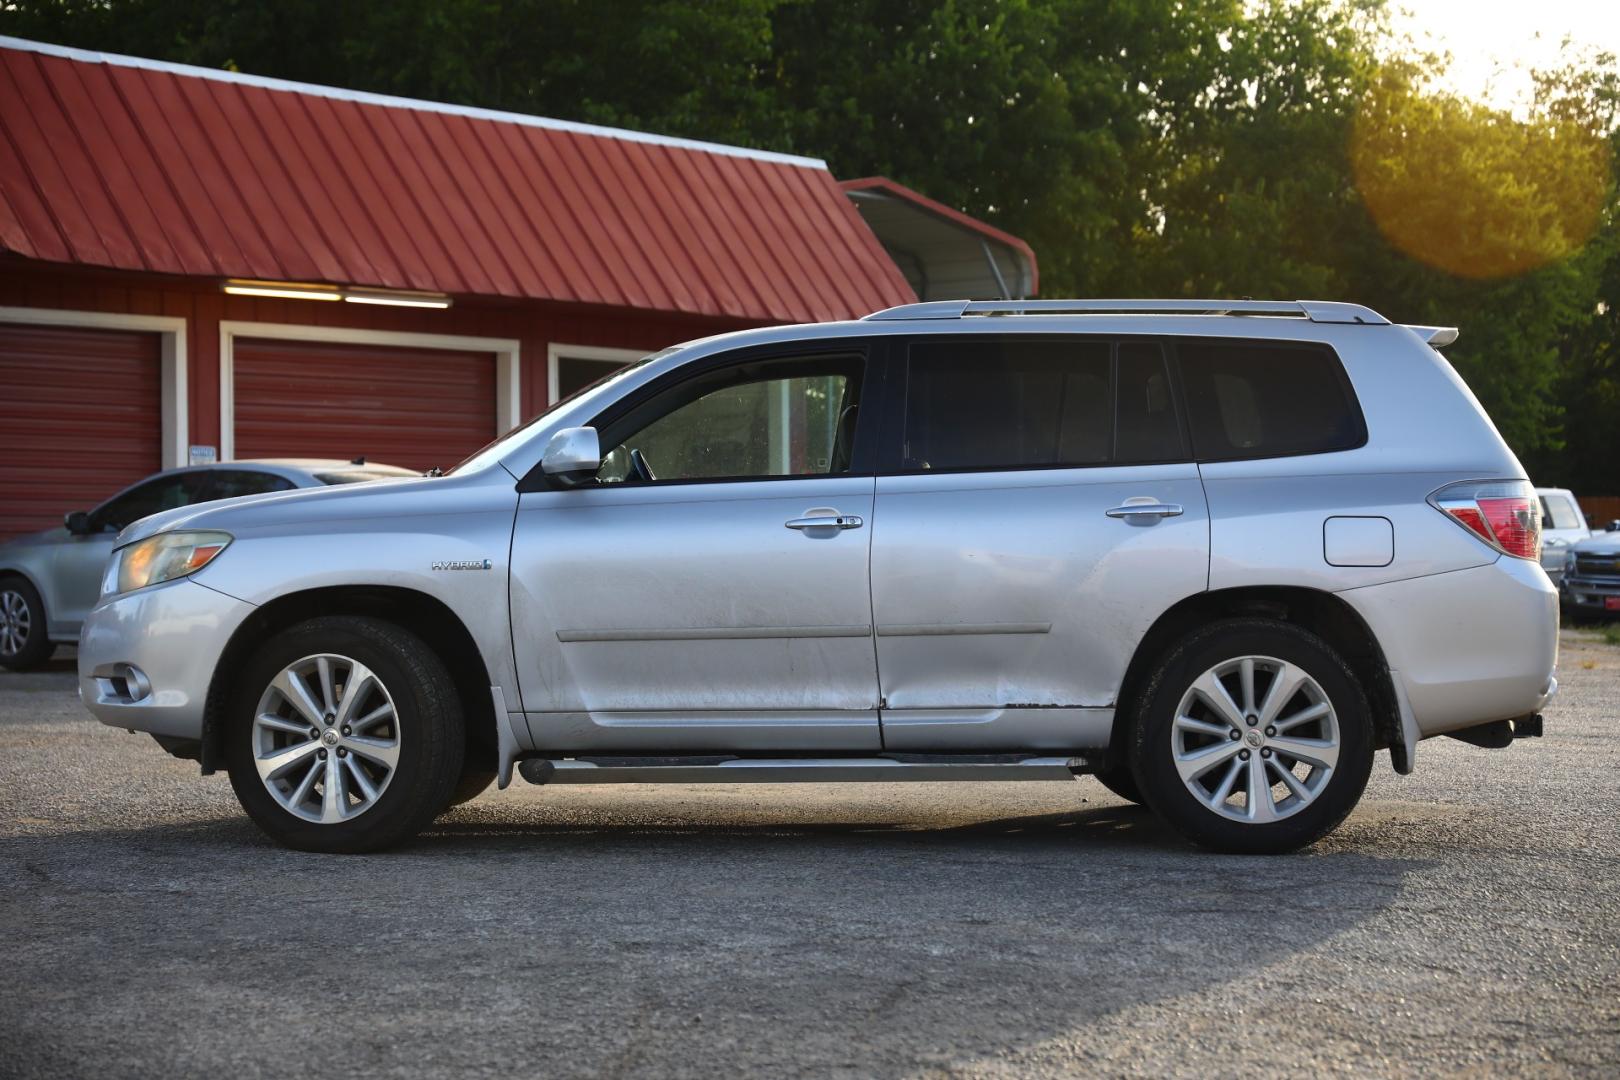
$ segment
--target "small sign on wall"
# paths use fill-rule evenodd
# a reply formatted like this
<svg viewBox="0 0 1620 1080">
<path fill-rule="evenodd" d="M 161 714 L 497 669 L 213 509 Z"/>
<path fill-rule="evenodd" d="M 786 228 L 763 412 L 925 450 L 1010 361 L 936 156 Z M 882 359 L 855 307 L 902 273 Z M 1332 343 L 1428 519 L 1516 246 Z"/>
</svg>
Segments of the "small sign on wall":
<svg viewBox="0 0 1620 1080">
<path fill-rule="evenodd" d="M 217 463 L 218 458 L 217 449 L 214 445 L 191 445 L 189 449 L 188 464 L 193 466 Z"/>
</svg>

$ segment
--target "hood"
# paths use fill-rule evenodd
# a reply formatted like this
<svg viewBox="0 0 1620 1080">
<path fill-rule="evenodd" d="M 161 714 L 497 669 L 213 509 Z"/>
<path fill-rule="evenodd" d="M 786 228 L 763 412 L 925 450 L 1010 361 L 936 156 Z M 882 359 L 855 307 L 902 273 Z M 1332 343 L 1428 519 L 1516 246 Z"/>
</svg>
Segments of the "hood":
<svg viewBox="0 0 1620 1080">
<path fill-rule="evenodd" d="M 1620 532 L 1608 532 L 1597 534 L 1569 545 L 1569 550 L 1581 553 L 1605 556 L 1620 556 Z"/>
<path fill-rule="evenodd" d="M 388 516 L 392 514 L 421 511 L 421 499 L 435 486 L 453 486 L 459 478 L 463 484 L 478 478 L 430 477 L 419 476 L 326 487 L 304 488 L 246 496 L 163 511 L 134 522 L 119 533 L 114 546 L 123 546 L 161 532 L 184 530 L 220 530 L 233 535 L 284 526 Z"/>
</svg>

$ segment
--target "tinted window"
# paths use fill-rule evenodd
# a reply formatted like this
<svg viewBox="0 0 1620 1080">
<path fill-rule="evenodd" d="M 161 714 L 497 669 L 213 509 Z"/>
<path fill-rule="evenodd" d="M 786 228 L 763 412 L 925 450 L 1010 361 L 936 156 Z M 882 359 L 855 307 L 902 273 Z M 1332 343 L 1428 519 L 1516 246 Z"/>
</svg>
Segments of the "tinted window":
<svg viewBox="0 0 1620 1080">
<path fill-rule="evenodd" d="M 211 473 L 211 484 L 207 499 L 223 499 L 275 491 L 290 490 L 295 486 L 292 481 L 274 474 L 250 470 L 216 470 Z"/>
<path fill-rule="evenodd" d="M 1284 346 L 1255 342 L 1183 343 L 1177 346 L 1195 452 L 1201 460 L 1241 459 L 1316 453 L 1348 449 L 1361 445 L 1365 436 L 1359 412 L 1337 358 L 1326 347 Z"/>
<path fill-rule="evenodd" d="M 92 527 L 98 531 L 117 531 L 139 519 L 161 511 L 189 505 L 207 499 L 206 490 L 208 479 L 206 471 L 194 471 L 158 477 L 143 483 L 116 497 L 93 512 L 91 518 Z"/>
<path fill-rule="evenodd" d="M 1125 342 L 1118 347 L 1116 375 L 1116 423 L 1114 464 L 1134 464 L 1185 460 L 1185 445 L 1163 349 L 1158 344 Z"/>
<path fill-rule="evenodd" d="M 656 418 L 634 424 L 636 431 L 621 438 L 607 456 L 598 478 L 606 483 L 639 480 L 631 465 L 631 451 L 639 451 L 656 480 L 733 479 L 832 475 L 850 470 L 862 360 L 846 356 L 814 360 L 798 360 L 789 365 L 752 365 L 678 385 L 639 412 Z"/>
<path fill-rule="evenodd" d="M 1111 349 L 1107 342 L 1071 341 L 1010 341 L 984 339 L 912 345 L 907 365 L 902 467 L 908 470 L 970 469 L 1102 464 L 1110 461 L 1113 445 L 1113 413 L 1110 391 Z"/>
</svg>

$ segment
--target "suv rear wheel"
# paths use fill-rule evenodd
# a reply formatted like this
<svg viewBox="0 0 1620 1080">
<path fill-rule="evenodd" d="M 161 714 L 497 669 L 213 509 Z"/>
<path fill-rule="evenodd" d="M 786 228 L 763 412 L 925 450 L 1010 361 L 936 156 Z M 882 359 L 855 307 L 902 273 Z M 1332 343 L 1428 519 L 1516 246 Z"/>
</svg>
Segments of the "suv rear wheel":
<svg viewBox="0 0 1620 1080">
<path fill-rule="evenodd" d="M 421 640 L 395 624 L 367 617 L 322 617 L 293 626 L 269 639 L 247 663 L 230 712 L 226 759 L 232 786 L 245 811 L 272 839 L 302 850 L 345 853 L 373 851 L 407 840 L 427 825 L 448 803 L 463 770 L 463 717 L 445 665 Z"/>
<path fill-rule="evenodd" d="M 1134 735 L 1131 769 L 1149 806 L 1188 839 L 1219 851 L 1255 854 L 1283 853 L 1308 845 L 1335 828 L 1358 802 L 1369 776 L 1373 751 L 1370 713 L 1364 692 L 1343 660 L 1319 637 L 1297 626 L 1267 619 L 1236 619 L 1209 625 L 1188 637 L 1168 655 L 1146 691 Z"/>
</svg>

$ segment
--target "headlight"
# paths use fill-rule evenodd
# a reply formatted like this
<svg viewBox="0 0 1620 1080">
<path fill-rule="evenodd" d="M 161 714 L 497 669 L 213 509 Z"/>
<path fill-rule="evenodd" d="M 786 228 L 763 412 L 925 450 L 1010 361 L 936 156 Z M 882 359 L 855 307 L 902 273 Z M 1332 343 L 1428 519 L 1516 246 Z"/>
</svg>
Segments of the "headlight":
<svg viewBox="0 0 1620 1080">
<path fill-rule="evenodd" d="M 103 595 L 122 594 L 197 572 L 219 555 L 231 543 L 232 537 L 222 532 L 183 532 L 159 533 L 115 551 L 107 566 L 102 585 Z"/>
</svg>

